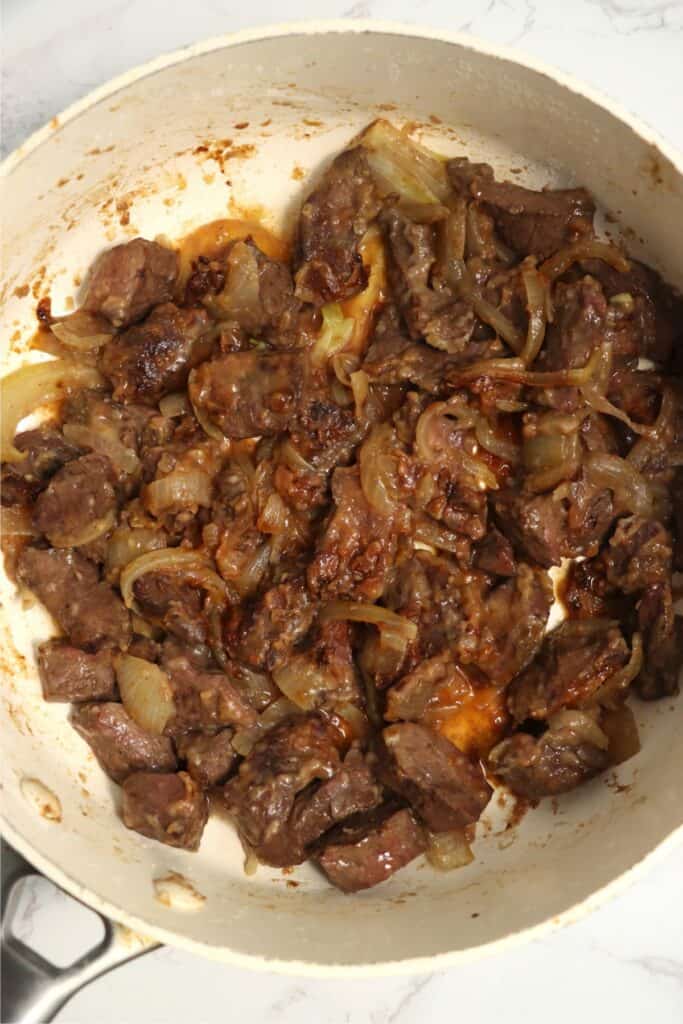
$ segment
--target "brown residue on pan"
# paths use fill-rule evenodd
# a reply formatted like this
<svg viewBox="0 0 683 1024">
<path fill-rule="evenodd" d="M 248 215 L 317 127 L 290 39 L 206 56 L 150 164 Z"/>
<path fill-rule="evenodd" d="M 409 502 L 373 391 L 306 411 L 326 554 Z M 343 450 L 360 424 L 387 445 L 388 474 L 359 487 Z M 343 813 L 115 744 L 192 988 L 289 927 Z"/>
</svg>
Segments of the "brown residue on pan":
<svg viewBox="0 0 683 1024">
<path fill-rule="evenodd" d="M 436 115 L 434 114 L 430 114 L 429 116 L 429 120 L 432 124 L 437 125 L 441 125 L 442 123 L 442 119 Z"/>
<path fill-rule="evenodd" d="M 116 209 L 119 214 L 119 222 L 121 226 L 127 226 L 130 222 L 130 204 L 128 200 L 124 199 L 120 199 L 116 201 Z"/>
<path fill-rule="evenodd" d="M 28 284 L 24 284 L 19 286 L 14 289 L 14 295 L 18 298 L 23 298 L 27 296 L 30 290 Z"/>
<path fill-rule="evenodd" d="M 253 156 L 255 152 L 255 146 L 251 144 L 243 144 L 235 145 L 231 138 L 214 140 L 206 140 L 193 148 L 192 153 L 201 160 L 214 160 L 219 166 L 225 176 L 227 162 L 234 159 L 247 159 Z"/>
<path fill-rule="evenodd" d="M 103 148 L 98 147 L 94 147 L 91 149 L 86 151 L 86 155 L 91 156 L 102 155 L 111 152 L 115 149 L 115 145 L 113 144 Z"/>
<path fill-rule="evenodd" d="M 305 172 L 299 165 L 295 164 L 292 170 L 291 174 L 291 178 L 296 181 L 303 180 L 305 176 Z"/>
<path fill-rule="evenodd" d="M 242 121 L 235 124 L 234 127 L 237 130 L 241 130 L 245 129 L 249 127 L 249 121 Z"/>
<path fill-rule="evenodd" d="M 394 111 L 398 109 L 397 105 L 393 103 L 382 103 L 377 105 L 377 110 L 388 111 Z"/>
<path fill-rule="evenodd" d="M 68 178 L 64 178 L 64 177 L 59 179 L 57 183 L 57 187 L 60 188 L 66 185 L 71 180 Z"/>
<path fill-rule="evenodd" d="M 21 781 L 20 786 L 22 794 L 29 804 L 31 804 L 46 821 L 57 823 L 62 822 L 62 809 L 61 802 L 55 793 L 39 780 L 34 778 L 24 777 Z"/>
<path fill-rule="evenodd" d="M 60 127 L 60 122 L 58 116 L 53 116 L 49 123 L 49 127 L 54 130 Z"/>
</svg>

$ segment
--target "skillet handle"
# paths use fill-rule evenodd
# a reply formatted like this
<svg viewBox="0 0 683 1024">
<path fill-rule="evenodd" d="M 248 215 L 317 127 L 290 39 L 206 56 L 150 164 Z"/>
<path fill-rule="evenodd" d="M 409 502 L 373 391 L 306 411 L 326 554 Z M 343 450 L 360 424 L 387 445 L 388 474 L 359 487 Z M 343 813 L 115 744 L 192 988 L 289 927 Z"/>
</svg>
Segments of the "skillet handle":
<svg viewBox="0 0 683 1024">
<path fill-rule="evenodd" d="M 2 1021 L 8 1024 L 48 1024 L 70 998 L 88 983 L 119 965 L 154 949 L 159 948 L 157 944 L 132 933 L 99 915 L 104 927 L 104 937 L 100 943 L 67 968 L 61 969 L 47 961 L 11 933 L 12 894 L 23 877 L 41 875 L 25 859 L 3 841 L 2 846 L 2 929 L 1 944 L 2 966 L 1 1007 Z"/>
</svg>

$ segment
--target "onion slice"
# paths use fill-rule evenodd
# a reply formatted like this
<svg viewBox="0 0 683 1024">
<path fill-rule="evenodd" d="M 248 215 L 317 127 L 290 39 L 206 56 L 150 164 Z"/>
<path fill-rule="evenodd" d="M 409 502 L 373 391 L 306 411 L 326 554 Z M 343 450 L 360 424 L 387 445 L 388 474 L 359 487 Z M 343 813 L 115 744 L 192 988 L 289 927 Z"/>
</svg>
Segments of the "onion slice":
<svg viewBox="0 0 683 1024">
<path fill-rule="evenodd" d="M 587 259 L 598 259 L 607 263 L 621 273 L 627 273 L 630 269 L 630 263 L 619 249 L 608 243 L 592 240 L 586 240 L 576 242 L 557 252 L 547 259 L 538 270 L 548 281 L 552 281 L 566 272 L 574 262 Z"/>
<path fill-rule="evenodd" d="M 83 310 L 78 310 L 73 313 L 52 322 L 50 328 L 52 332 L 64 347 L 83 353 L 95 351 L 111 340 L 116 331 L 104 318 Z"/>
<path fill-rule="evenodd" d="M 226 589 L 224 581 L 212 570 L 207 560 L 195 551 L 180 550 L 176 548 L 163 548 L 142 555 L 130 562 L 121 573 L 120 588 L 125 605 L 140 614 L 133 591 L 134 584 L 141 577 L 150 572 L 177 572 L 190 578 L 191 582 L 203 588 L 216 603 L 226 603 Z"/>
<path fill-rule="evenodd" d="M 590 357 L 584 367 L 557 371 L 527 371 L 521 359 L 514 358 L 482 360 L 461 368 L 456 369 L 448 374 L 449 383 L 458 386 L 480 378 L 487 378 L 505 380 L 526 386 L 542 388 L 571 387 L 580 387 L 590 381 L 598 366 L 601 356 L 601 350 L 597 349 Z"/>
<path fill-rule="evenodd" d="M 417 635 L 417 625 L 410 620 L 384 607 L 363 602 L 345 601 L 331 601 L 322 608 L 319 619 L 321 623 L 332 621 L 351 621 L 371 624 L 381 627 L 385 627 L 406 637 L 409 641 L 413 641 Z"/>
<path fill-rule="evenodd" d="M 158 665 L 140 658 L 125 654 L 115 659 L 116 678 L 124 707 L 132 719 L 143 729 L 155 735 L 162 735 L 167 724 L 173 717 L 176 711 L 173 696 L 173 690 L 167 675 Z"/>
<path fill-rule="evenodd" d="M 2 426 L 0 432 L 0 460 L 8 462 L 20 462 L 26 457 L 26 453 L 18 450 L 13 443 L 18 425 L 23 419 L 48 404 L 61 400 L 76 389 L 103 389 L 104 381 L 100 374 L 92 367 L 80 365 L 67 360 L 52 360 L 24 366 L 4 377 L 0 383 L 0 401 L 2 408 Z"/>
</svg>

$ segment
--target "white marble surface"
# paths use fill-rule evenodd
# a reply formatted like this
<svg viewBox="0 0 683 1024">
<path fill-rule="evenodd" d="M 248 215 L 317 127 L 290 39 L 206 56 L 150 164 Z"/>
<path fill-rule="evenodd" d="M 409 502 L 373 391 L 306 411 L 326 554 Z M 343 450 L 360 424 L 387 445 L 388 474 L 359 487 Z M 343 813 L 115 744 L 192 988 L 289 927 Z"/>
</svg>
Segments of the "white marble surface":
<svg viewBox="0 0 683 1024">
<path fill-rule="evenodd" d="M 454 970 L 420 978 L 353 981 L 316 981 L 258 975 L 205 961 L 169 948 L 154 952 L 92 984 L 59 1014 L 58 1021 L 79 1024 L 199 1024 L 246 1019 L 257 1024 L 278 1020 L 284 1024 L 399 1024 L 466 1017 L 477 1024 L 523 1021 L 527 1024 L 617 1021 L 621 1024 L 679 1024 L 683 1019 L 683 852 L 673 853 L 632 889 L 582 923 L 514 951 Z M 3 96 L 2 145 L 6 153 L 50 117 L 91 88 L 139 62 L 202 37 L 269 22 L 318 17 L 374 17 L 406 21 L 467 32 L 526 51 L 575 74 L 618 99 L 682 149 L 683 41 L 683 0 L 435 0 L 340 0 L 332 3 L 292 0 L 287 7 L 261 0 L 238 6 L 221 0 L 194 0 L 182 5 L 159 0 L 2 0 Z M 65 898 L 36 891 L 25 903 L 19 927 L 25 940 L 47 942 L 65 930 L 88 927 L 67 922 Z"/>
</svg>

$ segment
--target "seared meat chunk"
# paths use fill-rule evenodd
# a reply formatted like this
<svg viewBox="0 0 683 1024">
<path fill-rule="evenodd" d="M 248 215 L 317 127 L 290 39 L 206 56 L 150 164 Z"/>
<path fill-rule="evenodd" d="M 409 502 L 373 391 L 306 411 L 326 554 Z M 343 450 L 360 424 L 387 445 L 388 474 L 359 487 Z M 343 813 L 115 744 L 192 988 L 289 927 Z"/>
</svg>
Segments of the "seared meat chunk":
<svg viewBox="0 0 683 1024">
<path fill-rule="evenodd" d="M 336 469 L 332 479 L 332 492 L 335 508 L 319 541 L 317 551 L 308 568 L 308 585 L 316 595 L 352 597 L 360 600 L 375 601 L 382 595 L 396 549 L 397 537 L 392 521 L 371 507 L 362 491 L 358 468 Z"/>
<path fill-rule="evenodd" d="M 605 340 L 607 303 L 600 284 L 589 276 L 578 282 L 566 284 L 561 282 L 555 286 L 553 300 L 556 312 L 553 322 L 548 329 L 544 346 L 534 366 L 541 370 L 556 371 L 583 368 Z M 543 393 L 545 402 L 553 407 L 566 412 L 575 410 L 580 404 L 578 388 L 566 387 L 548 390 Z"/>
<path fill-rule="evenodd" d="M 329 710 L 338 708 L 343 715 L 344 705 L 352 704 L 362 708 L 364 703 L 360 682 L 354 659 L 350 623 L 343 621 L 329 621 L 317 625 L 303 649 L 292 652 L 273 673 L 276 684 L 301 706 L 309 710 L 324 707 Z"/>
<path fill-rule="evenodd" d="M 642 699 L 649 700 L 658 699 L 678 692 L 680 671 L 683 664 L 683 630 L 680 619 L 675 616 L 670 583 L 661 583 L 646 588 L 638 603 L 638 624 L 643 636 L 644 652 L 644 665 L 636 681 L 636 688 Z"/>
<path fill-rule="evenodd" d="M 251 351 L 231 353 L 204 363 L 196 369 L 189 387 L 190 397 L 195 407 L 227 437 L 237 439 L 261 435 L 270 436 L 287 429 L 301 405 L 305 371 L 304 361 L 301 355 L 292 353 L 268 353 Z"/>
<path fill-rule="evenodd" d="M 44 424 L 16 435 L 13 442 L 15 447 L 26 455 L 21 462 L 2 464 L 2 505 L 19 505 L 28 504 L 37 497 L 50 479 L 58 470 L 72 459 L 77 458 L 80 453 L 79 449 L 67 441 L 56 427 L 50 424 Z"/>
<path fill-rule="evenodd" d="M 261 597 L 248 615 L 238 642 L 236 654 L 241 660 L 256 668 L 264 668 L 271 671 L 288 659 L 293 648 L 305 636 L 312 624 L 315 616 L 314 607 L 302 580 L 293 580 L 271 588 Z"/>
<path fill-rule="evenodd" d="M 76 702 L 114 699 L 116 692 L 116 681 L 110 651 L 101 651 L 91 654 L 57 639 L 51 639 L 41 644 L 38 649 L 38 664 L 43 696 L 46 701 Z"/>
<path fill-rule="evenodd" d="M 205 789 L 224 784 L 239 759 L 231 744 L 233 733 L 232 729 L 223 729 L 215 734 L 199 733 L 188 733 L 177 738 L 176 745 L 179 757 L 187 763 L 187 771 L 199 786 Z"/>
<path fill-rule="evenodd" d="M 135 325 L 105 345 L 100 356 L 100 369 L 112 385 L 114 400 L 127 403 L 136 402 L 154 406 L 163 396 L 184 387 L 191 368 L 209 356 L 211 344 L 205 337 L 210 321 L 206 313 L 197 309 L 180 309 L 170 302 L 156 307 L 143 323 Z"/>
<path fill-rule="evenodd" d="M 619 628 L 608 621 L 587 619 L 579 622 L 566 621 L 548 635 L 538 657 L 510 686 L 508 703 L 510 711 L 518 723 L 530 718 L 546 719 L 563 707 L 581 707 L 598 698 L 601 687 L 628 662 L 630 652 Z"/>
<path fill-rule="evenodd" d="M 210 291 L 202 297 L 202 302 L 210 312 L 220 320 L 235 323 L 250 335 L 264 336 L 279 347 L 296 347 L 306 340 L 306 332 L 312 328 L 311 318 L 305 312 L 300 301 L 294 295 L 294 285 L 289 266 L 285 263 L 268 258 L 251 240 L 234 242 L 227 251 L 221 275 L 221 287 L 218 292 Z"/>
<path fill-rule="evenodd" d="M 103 770 L 116 782 L 120 782 L 132 773 L 140 771 L 151 772 L 171 772 L 175 770 L 177 762 L 170 738 L 150 734 L 135 723 L 120 703 L 84 703 L 76 706 L 71 712 L 71 722 L 76 730 L 90 746 Z"/>
<path fill-rule="evenodd" d="M 311 194 L 302 207 L 299 225 L 301 265 L 296 275 L 296 294 L 301 299 L 319 306 L 331 301 L 338 301 L 349 297 L 360 291 L 364 284 L 365 277 L 359 251 L 360 243 L 371 221 L 380 209 L 373 179 L 362 148 L 354 148 L 343 153 L 335 159 L 324 175 L 320 184 Z"/>
<path fill-rule="evenodd" d="M 174 572 L 159 570 L 146 573 L 138 578 L 132 586 L 136 600 L 144 615 L 157 622 L 166 630 L 188 644 L 201 644 L 207 641 L 207 624 L 204 614 L 204 600 L 201 588 Z"/>
<path fill-rule="evenodd" d="M 569 724 L 549 729 L 539 739 L 519 731 L 495 747 L 490 756 L 490 767 L 519 796 L 533 800 L 566 792 L 586 781 L 608 766 L 609 759 L 607 751 L 594 743 L 594 727 L 586 731 L 579 720 L 578 724 Z"/>
<path fill-rule="evenodd" d="M 70 461 L 55 474 L 46 488 L 39 496 L 34 507 L 34 523 L 38 530 L 46 536 L 53 546 L 63 548 L 88 543 L 113 526 L 118 505 L 114 484 L 115 479 L 111 463 L 105 456 L 92 453 Z"/>
<path fill-rule="evenodd" d="M 90 650 L 111 646 L 126 647 L 130 639 L 130 616 L 122 601 L 112 587 L 98 581 L 98 573 L 95 565 L 79 553 L 67 550 L 27 547 L 18 560 L 17 578 L 34 592 L 70 639 L 74 645 Z"/>
<path fill-rule="evenodd" d="M 672 558 L 671 536 L 661 523 L 638 516 L 630 516 L 619 520 L 613 535 L 610 539 L 605 552 L 606 577 L 609 584 L 623 592 L 631 594 L 653 585 L 670 581 Z"/>
<path fill-rule="evenodd" d="M 324 781 L 311 793 L 305 792 L 299 795 L 295 802 L 290 821 L 289 829 L 292 845 L 301 849 L 302 853 L 335 825 L 357 814 L 369 811 L 379 805 L 382 799 L 383 789 L 373 773 L 367 759 L 354 745 L 347 754 L 341 767 L 331 778 Z"/>
<path fill-rule="evenodd" d="M 117 327 L 126 326 L 143 318 L 155 305 L 171 300 L 177 274 L 178 258 L 175 252 L 156 243 L 137 237 L 130 242 L 118 245 L 102 253 L 93 266 L 86 284 L 82 307 L 88 311 L 101 314 Z"/>
<path fill-rule="evenodd" d="M 488 531 L 485 537 L 476 545 L 474 563 L 477 568 L 492 575 L 503 576 L 514 576 L 516 572 L 515 560 L 513 550 L 509 540 L 492 525 Z"/>
<path fill-rule="evenodd" d="M 509 182 L 475 179 L 471 189 L 473 197 L 484 203 L 492 212 L 496 226 L 505 242 L 520 255 L 527 256 L 532 254 L 544 258 L 581 237 L 592 236 L 595 205 L 591 196 L 585 189 L 551 190 L 534 191 Z"/>
<path fill-rule="evenodd" d="M 306 855 L 298 842 L 291 839 L 290 820 L 297 796 L 314 782 L 330 779 L 340 767 L 340 735 L 328 721 L 316 712 L 287 718 L 270 729 L 265 737 L 257 742 L 241 765 L 237 776 L 227 783 L 224 790 L 226 805 L 235 818 L 240 834 L 263 862 L 276 866 L 285 866 L 301 862 Z"/>
<path fill-rule="evenodd" d="M 369 888 L 385 880 L 425 851 L 426 843 L 424 833 L 409 809 L 397 809 L 389 805 L 380 811 L 342 827 L 335 835 L 330 837 L 317 857 L 318 863 L 330 881 L 344 892 L 355 892 Z"/>
<path fill-rule="evenodd" d="M 437 832 L 460 829 L 478 820 L 489 800 L 492 791 L 479 764 L 472 761 L 450 742 L 432 730 L 420 724 L 410 722 L 390 726 L 384 729 L 378 752 L 380 777 L 387 787 L 405 798 L 414 808 L 432 831 Z"/>
<path fill-rule="evenodd" d="M 247 728 L 254 724 L 258 715 L 229 677 L 222 672 L 201 667 L 192 656 L 192 651 L 187 651 L 172 641 L 166 641 L 162 657 L 162 667 L 167 674 L 172 688 L 175 713 L 165 728 L 166 733 L 170 735 L 201 730 L 216 730 L 228 725 Z"/>
<path fill-rule="evenodd" d="M 584 480 L 580 479 L 568 485 L 566 495 L 560 496 L 555 493 L 528 495 L 513 488 L 505 488 L 495 493 L 492 502 L 500 529 L 519 550 L 538 563 L 546 567 L 560 564 L 563 557 L 590 556 L 596 554 L 600 543 L 612 524 L 615 514 L 611 492 L 606 489 L 597 489 Z"/>
<path fill-rule="evenodd" d="M 186 772 L 172 773 L 162 773 L 141 771 L 129 776 L 123 783 L 122 816 L 125 826 L 145 836 L 171 846 L 192 851 L 197 850 L 208 818 L 208 801 L 203 791 Z"/>
</svg>

